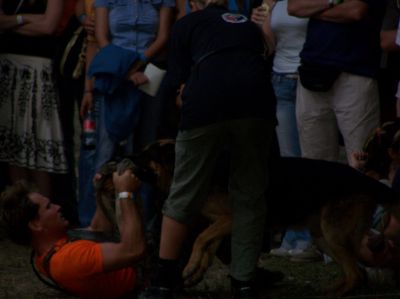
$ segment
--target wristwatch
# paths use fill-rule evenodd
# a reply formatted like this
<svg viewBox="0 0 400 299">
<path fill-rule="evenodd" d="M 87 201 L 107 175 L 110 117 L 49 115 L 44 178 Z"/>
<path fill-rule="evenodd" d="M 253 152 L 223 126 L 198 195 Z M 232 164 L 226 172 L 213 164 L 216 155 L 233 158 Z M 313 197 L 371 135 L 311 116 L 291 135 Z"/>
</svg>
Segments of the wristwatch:
<svg viewBox="0 0 400 299">
<path fill-rule="evenodd" d="M 328 2 L 329 8 L 335 7 L 334 6 L 339 4 L 343 2 L 343 0 L 328 0 Z"/>
<path fill-rule="evenodd" d="M 124 199 L 133 199 L 134 201 L 135 197 L 134 194 L 131 192 L 120 192 L 117 194 L 117 198 L 116 198 L 117 200 Z"/>
</svg>

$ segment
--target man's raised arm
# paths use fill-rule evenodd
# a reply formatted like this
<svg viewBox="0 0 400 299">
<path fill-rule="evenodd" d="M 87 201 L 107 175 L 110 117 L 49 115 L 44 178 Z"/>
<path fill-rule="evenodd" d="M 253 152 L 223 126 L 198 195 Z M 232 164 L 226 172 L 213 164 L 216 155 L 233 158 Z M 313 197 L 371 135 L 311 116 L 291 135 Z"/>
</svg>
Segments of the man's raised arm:
<svg viewBox="0 0 400 299">
<path fill-rule="evenodd" d="M 347 23 L 361 20 L 367 15 L 368 9 L 368 4 L 360 0 L 346 0 L 342 1 L 334 0 L 288 0 L 288 14 L 299 17 L 306 17 L 317 18 L 322 20 L 340 23 Z"/>
<path fill-rule="evenodd" d="M 142 218 L 138 210 L 136 200 L 136 194 L 138 191 L 140 186 L 140 182 L 136 176 L 129 170 L 120 175 L 113 173 L 113 180 L 117 196 L 116 201 L 116 205 L 118 205 L 121 212 L 120 235 L 121 238 L 119 243 L 102 243 L 101 245 L 103 256 L 104 271 L 109 271 L 119 269 L 131 265 L 131 263 L 140 259 L 144 254 L 146 245 L 144 236 Z"/>
</svg>

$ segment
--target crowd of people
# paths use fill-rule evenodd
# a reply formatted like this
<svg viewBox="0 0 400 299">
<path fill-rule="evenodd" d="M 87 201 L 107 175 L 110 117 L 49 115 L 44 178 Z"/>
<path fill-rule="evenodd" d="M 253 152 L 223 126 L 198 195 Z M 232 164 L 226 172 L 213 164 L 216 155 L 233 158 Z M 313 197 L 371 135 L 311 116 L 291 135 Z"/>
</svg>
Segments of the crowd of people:
<svg viewBox="0 0 400 299">
<path fill-rule="evenodd" d="M 96 205 L 93 182 L 99 169 L 108 161 L 136 153 L 162 136 L 176 139 L 175 170 L 170 192 L 163 208 L 159 254 L 149 287 L 141 296 L 152 298 L 171 298 L 179 285 L 181 251 L 193 219 L 205 199 L 216 163 L 222 152 L 228 152 L 230 160 L 229 189 L 233 210 L 231 279 L 234 298 L 257 298 L 252 282 L 262 247 L 267 206 L 264 198 L 270 176 L 269 163 L 278 144 L 281 156 L 340 161 L 340 151 L 344 149 L 347 164 L 359 168 L 359 159 L 370 134 L 384 122 L 400 116 L 400 29 L 398 0 L 266 0 L 260 3 L 249 1 L 199 0 L 184 1 L 164 0 L 140 1 L 124 0 L 39 0 L 21 1 L 0 0 L 0 191 L 11 185 L 3 194 L 1 210 L 14 242 L 33 246 L 38 271 L 69 292 L 84 297 L 113 298 L 132 290 L 142 278 L 132 263 L 141 260 L 145 252 L 144 225 L 140 220 L 135 201 L 137 194 L 145 201 L 144 218 L 150 214 L 154 185 L 141 182 L 130 172 L 113 176 L 124 224 L 117 242 L 73 241 L 67 236 L 67 227 L 109 229 Z M 286 230 L 279 249 L 271 250 L 272 254 L 296 257 L 313 247 L 309 231 Z M 75 58 L 74 76 L 57 66 L 68 60 L 64 51 L 71 47 L 60 42 L 69 37 L 72 26 L 84 33 Z M 150 65 L 167 70 L 156 95 L 149 95 L 139 89 L 150 82 L 145 70 Z M 76 135 L 81 131 L 95 134 L 91 143 L 81 140 L 78 158 L 75 154 Z M 68 266 L 70 278 L 59 270 L 72 260 L 77 262 Z M 79 115 L 81 129 L 74 126 L 75 112 Z M 50 266 L 43 263 L 50 254 Z"/>
</svg>

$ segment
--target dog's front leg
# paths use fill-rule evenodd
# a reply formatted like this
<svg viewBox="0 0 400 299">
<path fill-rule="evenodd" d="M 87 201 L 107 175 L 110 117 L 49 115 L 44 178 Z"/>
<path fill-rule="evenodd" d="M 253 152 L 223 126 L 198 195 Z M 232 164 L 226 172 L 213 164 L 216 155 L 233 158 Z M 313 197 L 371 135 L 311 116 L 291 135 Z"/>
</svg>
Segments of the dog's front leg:
<svg viewBox="0 0 400 299">
<path fill-rule="evenodd" d="M 210 263 L 216 251 L 222 238 L 227 235 L 230 234 L 231 230 L 232 220 L 230 216 L 225 215 L 219 217 L 216 221 L 203 231 L 196 239 L 193 246 L 192 253 L 186 266 L 183 272 L 183 278 L 185 283 L 192 284 L 193 280 L 199 281 L 202 276 L 209 266 Z M 209 253 L 207 257 L 205 257 L 205 253 Z"/>
<path fill-rule="evenodd" d="M 187 276 L 186 277 L 184 273 L 184 282 L 185 286 L 189 287 L 194 285 L 201 281 L 202 280 L 205 273 L 211 264 L 216 253 L 221 243 L 221 239 L 216 239 L 212 241 L 211 241 L 204 252 L 197 268 L 196 271 L 192 272 L 191 275 Z"/>
</svg>

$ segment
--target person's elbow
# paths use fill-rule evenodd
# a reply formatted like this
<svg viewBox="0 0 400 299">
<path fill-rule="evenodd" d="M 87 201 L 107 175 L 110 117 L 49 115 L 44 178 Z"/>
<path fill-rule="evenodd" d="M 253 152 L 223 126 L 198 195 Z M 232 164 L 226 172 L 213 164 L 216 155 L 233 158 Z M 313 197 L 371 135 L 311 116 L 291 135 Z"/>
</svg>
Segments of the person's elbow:
<svg viewBox="0 0 400 299">
<path fill-rule="evenodd" d="M 50 26 L 46 27 L 45 27 L 43 31 L 44 36 L 45 35 L 49 35 L 52 36 L 52 35 L 56 35 L 56 34 L 58 30 L 57 26 L 52 27 Z"/>
<path fill-rule="evenodd" d="M 357 22 L 363 20 L 368 17 L 368 11 L 370 8 L 367 4 L 360 1 L 354 1 L 349 6 L 347 10 L 348 18 L 349 16 L 350 21 Z"/>
<path fill-rule="evenodd" d="M 298 1 L 288 1 L 287 11 L 290 16 L 301 17 L 305 17 L 307 16 L 303 14 L 302 11 L 301 7 Z"/>
<path fill-rule="evenodd" d="M 399 49 L 395 42 L 396 36 L 396 31 L 394 30 L 389 30 L 387 31 L 382 31 L 380 35 L 380 45 L 382 50 L 387 52 L 391 51 L 395 51 Z"/>
<path fill-rule="evenodd" d="M 127 248 L 126 253 L 129 259 L 133 262 L 137 261 L 141 259 L 145 256 L 146 252 L 146 243 L 144 239 L 139 242 L 133 245 L 129 248 Z"/>
<path fill-rule="evenodd" d="M 350 17 L 352 21 L 357 22 L 358 22 L 364 19 L 368 16 L 368 8 L 367 4 L 361 3 L 360 4 L 353 6 L 355 7 L 350 8 Z"/>
<path fill-rule="evenodd" d="M 39 22 L 38 26 L 44 35 L 54 35 L 58 33 L 59 27 L 59 22 L 49 18 L 43 17 Z"/>
</svg>

